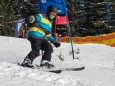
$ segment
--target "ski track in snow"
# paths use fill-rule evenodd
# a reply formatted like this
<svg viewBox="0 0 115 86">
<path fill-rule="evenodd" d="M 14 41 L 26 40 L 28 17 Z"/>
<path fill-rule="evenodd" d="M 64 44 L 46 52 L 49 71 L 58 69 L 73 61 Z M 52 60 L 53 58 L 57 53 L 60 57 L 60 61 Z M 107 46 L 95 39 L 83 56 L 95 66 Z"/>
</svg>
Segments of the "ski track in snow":
<svg viewBox="0 0 115 86">
<path fill-rule="evenodd" d="M 38 83 L 46 81 L 44 82 L 46 82 L 44 86 L 46 86 L 46 83 L 49 83 L 50 85 L 51 86 L 55 86 L 53 85 L 57 86 L 99 86 L 97 84 L 100 84 L 98 83 L 97 82 L 96 85 L 93 82 L 92 85 L 91 85 L 91 81 L 89 84 L 84 82 L 81 78 L 80 80 L 80 76 L 79 78 L 71 78 L 71 75 L 61 75 L 60 77 L 60 74 L 56 74 L 48 72 L 49 73 L 35 69 L 25 68 L 18 66 L 15 64 L 13 64 L 5 62 L 0 62 L 0 77 L 2 80 L 0 80 L 0 84 L 3 81 L 4 82 L 4 80 L 8 82 L 7 83 L 2 83 L 4 84 L 0 86 L 17 86 L 21 85 L 17 83 L 23 83 L 23 86 L 27 86 L 29 84 L 33 84 L 28 86 L 37 86 L 37 84 L 35 83 L 31 83 L 30 80 L 34 81 L 33 80 L 35 81 L 33 82 L 38 82 Z M 40 86 L 42 86 L 41 84 Z M 48 84 L 47 86 L 49 86 Z"/>
</svg>

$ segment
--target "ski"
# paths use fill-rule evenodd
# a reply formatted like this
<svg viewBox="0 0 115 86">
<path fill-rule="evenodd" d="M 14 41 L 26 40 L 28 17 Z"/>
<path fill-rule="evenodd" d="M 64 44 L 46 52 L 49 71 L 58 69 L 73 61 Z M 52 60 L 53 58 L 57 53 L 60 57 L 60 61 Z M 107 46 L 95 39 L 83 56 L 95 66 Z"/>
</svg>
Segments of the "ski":
<svg viewBox="0 0 115 86">
<path fill-rule="evenodd" d="M 46 69 L 42 68 L 38 65 L 36 64 L 37 69 L 42 70 L 48 72 L 57 73 L 58 74 L 62 72 L 62 70 L 58 69 Z"/>
<path fill-rule="evenodd" d="M 62 71 L 81 71 L 85 69 L 85 67 L 83 65 L 82 67 L 70 68 L 61 68 Z"/>
<path fill-rule="evenodd" d="M 73 68 L 75 67 L 71 68 L 62 68 L 54 69 L 56 68 L 52 69 L 48 69 L 48 71 L 52 72 L 56 73 L 54 72 L 61 73 L 63 71 L 81 71 L 85 69 L 85 67 L 83 66 L 81 67 L 77 67 Z M 36 64 L 36 67 L 39 69 L 41 69 L 39 65 Z M 46 68 L 46 70 L 47 70 L 47 69 Z"/>
<path fill-rule="evenodd" d="M 37 65 L 33 68 L 30 69 L 37 69 L 47 72 L 55 73 L 58 74 L 62 72 L 62 70 L 58 69 L 54 70 L 56 69 L 45 69 L 39 68 L 41 67 Z M 22 64 L 18 63 L 18 67 L 19 66 L 24 67 L 20 65 Z M 27 68 L 27 67 L 26 66 L 26 68 Z"/>
<path fill-rule="evenodd" d="M 58 74 L 62 72 L 63 71 L 81 71 L 85 69 L 85 67 L 84 66 L 80 67 L 70 68 L 65 68 L 53 69 L 47 69 L 41 68 L 39 65 L 35 64 L 37 65 L 33 68 L 30 69 L 36 69 L 41 70 L 47 72 L 55 73 Z M 22 64 L 18 63 L 19 66 L 24 67 L 20 65 Z"/>
<path fill-rule="evenodd" d="M 81 71 L 85 69 L 84 65 L 83 67 L 70 68 L 66 68 L 54 69 L 50 69 L 52 70 L 48 69 L 48 72 L 57 73 L 61 73 L 63 71 Z M 46 69 L 45 71 L 47 71 Z"/>
<path fill-rule="evenodd" d="M 51 70 L 47 72 L 57 73 L 57 74 L 62 72 L 62 70 Z"/>
</svg>

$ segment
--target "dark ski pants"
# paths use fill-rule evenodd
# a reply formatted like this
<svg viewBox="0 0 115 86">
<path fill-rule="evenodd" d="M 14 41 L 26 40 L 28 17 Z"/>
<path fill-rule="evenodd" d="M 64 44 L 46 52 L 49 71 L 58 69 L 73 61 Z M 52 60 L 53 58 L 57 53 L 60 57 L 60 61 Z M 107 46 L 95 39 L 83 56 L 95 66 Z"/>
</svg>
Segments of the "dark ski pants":
<svg viewBox="0 0 115 86">
<path fill-rule="evenodd" d="M 51 61 L 51 54 L 53 53 L 53 49 L 52 45 L 48 42 L 49 41 L 45 39 L 33 38 L 29 38 L 28 40 L 30 41 L 32 50 L 31 49 L 30 53 L 25 57 L 31 60 L 31 64 L 32 63 L 34 59 L 38 56 L 39 56 L 40 49 L 44 51 L 43 55 L 42 56 L 42 60 Z"/>
</svg>

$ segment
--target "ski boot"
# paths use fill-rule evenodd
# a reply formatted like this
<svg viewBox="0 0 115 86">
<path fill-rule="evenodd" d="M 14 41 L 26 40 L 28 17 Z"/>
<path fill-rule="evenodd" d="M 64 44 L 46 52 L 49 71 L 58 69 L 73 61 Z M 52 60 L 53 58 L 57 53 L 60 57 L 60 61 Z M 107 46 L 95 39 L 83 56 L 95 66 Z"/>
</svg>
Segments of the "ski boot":
<svg viewBox="0 0 115 86">
<path fill-rule="evenodd" d="M 47 61 L 41 61 L 40 66 L 40 67 L 44 69 L 45 68 L 46 69 L 50 69 L 56 67 L 52 64 L 51 64 Z"/>
<path fill-rule="evenodd" d="M 27 58 L 25 58 L 22 64 L 21 65 L 21 66 L 29 68 L 32 68 L 33 70 L 34 66 L 32 64 L 31 60 Z"/>
</svg>

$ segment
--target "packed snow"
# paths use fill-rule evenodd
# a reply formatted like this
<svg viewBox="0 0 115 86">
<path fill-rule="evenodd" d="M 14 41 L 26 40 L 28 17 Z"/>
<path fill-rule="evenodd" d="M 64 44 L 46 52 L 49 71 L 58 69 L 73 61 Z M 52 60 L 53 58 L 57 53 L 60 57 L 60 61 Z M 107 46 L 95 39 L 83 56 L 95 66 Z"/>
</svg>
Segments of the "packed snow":
<svg viewBox="0 0 115 86">
<path fill-rule="evenodd" d="M 53 73 L 49 72 L 46 72 L 42 70 L 26 68 L 21 67 L 16 64 L 19 62 L 21 63 L 28 53 L 30 52 L 31 48 L 29 41 L 26 39 L 10 37 L 0 36 L 0 81 L 0 86 L 115 86 L 115 47 L 112 47 L 101 44 L 74 44 L 74 50 L 75 57 L 74 61 L 71 52 L 71 44 L 69 43 L 61 43 L 61 47 L 57 48 L 54 47 L 54 52 L 52 55 L 52 59 L 51 63 L 53 63 L 56 67 L 56 69 L 65 68 L 75 68 L 85 66 L 85 69 L 81 71 L 62 71 L 62 73 L 58 74 Z M 35 65 L 38 64 L 39 66 L 41 58 L 42 55 L 35 59 L 33 64 Z M 63 61 L 58 58 L 61 57 L 63 58 Z"/>
</svg>

